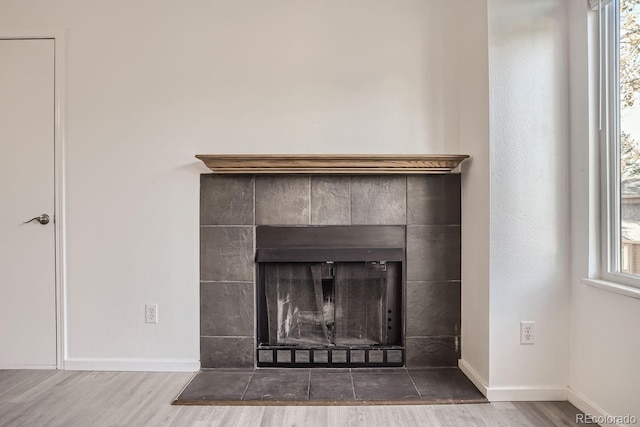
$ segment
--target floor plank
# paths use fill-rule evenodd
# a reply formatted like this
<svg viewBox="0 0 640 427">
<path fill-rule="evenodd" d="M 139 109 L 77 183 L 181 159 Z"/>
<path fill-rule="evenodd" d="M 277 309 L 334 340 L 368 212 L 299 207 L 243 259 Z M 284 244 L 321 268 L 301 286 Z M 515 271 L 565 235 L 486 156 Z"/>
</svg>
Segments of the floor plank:
<svg viewBox="0 0 640 427">
<path fill-rule="evenodd" d="M 469 427 L 502 426 L 506 427 L 573 426 L 578 410 L 567 402 L 500 402 L 487 404 L 380 406 L 174 406 L 170 404 L 194 375 L 189 373 L 91 372 L 19 370 L 0 371 L 0 426 L 159 426 L 243 426 L 352 426 L 356 427 L 383 426 L 460 426 Z"/>
</svg>

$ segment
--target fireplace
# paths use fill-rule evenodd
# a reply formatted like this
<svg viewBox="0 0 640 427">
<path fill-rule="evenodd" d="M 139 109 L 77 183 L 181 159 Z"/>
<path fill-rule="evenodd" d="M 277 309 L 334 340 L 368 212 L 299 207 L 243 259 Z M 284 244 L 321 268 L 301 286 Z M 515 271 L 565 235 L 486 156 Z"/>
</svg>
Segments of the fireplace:
<svg viewBox="0 0 640 427">
<path fill-rule="evenodd" d="M 460 351 L 460 175 L 453 173 L 422 174 L 400 173 L 335 175 L 335 170 L 323 175 L 316 168 L 313 174 L 261 174 L 248 167 L 239 174 L 201 174 L 200 227 L 200 348 L 202 368 L 246 368 L 265 366 L 403 366 L 411 368 L 456 366 Z M 378 308 L 366 311 L 356 323 L 344 317 L 343 310 L 353 298 Z M 302 286 L 298 303 L 283 306 L 288 288 Z M 272 293 L 269 310 L 267 293 Z"/>
<path fill-rule="evenodd" d="M 404 362 L 402 299 L 403 279 L 403 264 L 405 256 L 405 226 L 323 226 L 289 227 L 258 226 L 256 230 L 257 290 L 257 363 L 259 367 L 369 367 L 402 366 Z"/>
</svg>

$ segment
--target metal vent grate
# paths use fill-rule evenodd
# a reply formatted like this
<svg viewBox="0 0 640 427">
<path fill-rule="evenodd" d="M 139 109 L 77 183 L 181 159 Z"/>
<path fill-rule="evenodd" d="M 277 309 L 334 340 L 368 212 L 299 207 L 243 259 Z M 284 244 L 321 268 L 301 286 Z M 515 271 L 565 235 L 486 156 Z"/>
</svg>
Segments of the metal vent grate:
<svg viewBox="0 0 640 427">
<path fill-rule="evenodd" d="M 314 348 L 302 348 L 262 346 L 258 348 L 257 353 L 258 367 L 299 367 L 303 368 L 314 367 L 400 367 L 404 366 L 404 348 L 400 346 L 356 348 L 336 347 Z"/>
</svg>

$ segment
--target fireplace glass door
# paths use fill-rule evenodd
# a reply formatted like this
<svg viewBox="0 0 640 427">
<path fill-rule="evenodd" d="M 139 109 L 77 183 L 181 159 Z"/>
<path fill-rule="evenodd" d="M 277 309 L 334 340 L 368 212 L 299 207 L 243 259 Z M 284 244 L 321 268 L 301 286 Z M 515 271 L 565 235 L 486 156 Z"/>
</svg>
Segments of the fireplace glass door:
<svg viewBox="0 0 640 427">
<path fill-rule="evenodd" d="M 406 230 L 404 226 L 380 225 L 292 226 L 262 226 L 256 227 L 256 251 L 257 365 L 263 367 L 394 367 L 404 365 L 403 312 L 403 273 L 406 244 Z"/>
<path fill-rule="evenodd" d="M 324 262 L 320 263 L 292 262 L 264 263 L 264 293 L 266 301 L 266 319 L 268 327 L 268 346 L 300 346 L 311 347 L 354 346 L 361 347 L 400 344 L 400 331 L 399 294 L 401 286 L 401 262 Z"/>
</svg>

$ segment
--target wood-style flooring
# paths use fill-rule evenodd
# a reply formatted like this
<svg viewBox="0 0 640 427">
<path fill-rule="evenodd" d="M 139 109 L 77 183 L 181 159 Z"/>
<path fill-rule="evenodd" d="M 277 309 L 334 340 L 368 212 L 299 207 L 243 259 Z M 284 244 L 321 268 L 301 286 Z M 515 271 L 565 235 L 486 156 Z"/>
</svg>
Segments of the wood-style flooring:
<svg viewBox="0 0 640 427">
<path fill-rule="evenodd" d="M 580 412 L 568 402 L 505 402 L 463 405 L 359 406 L 174 406 L 170 404 L 194 375 L 189 373 L 90 372 L 25 370 L 0 370 L 0 426 L 52 426 L 255 426 L 442 426 L 485 426 L 489 427 L 539 426 L 543 427 L 575 425 L 575 415 Z"/>
</svg>

